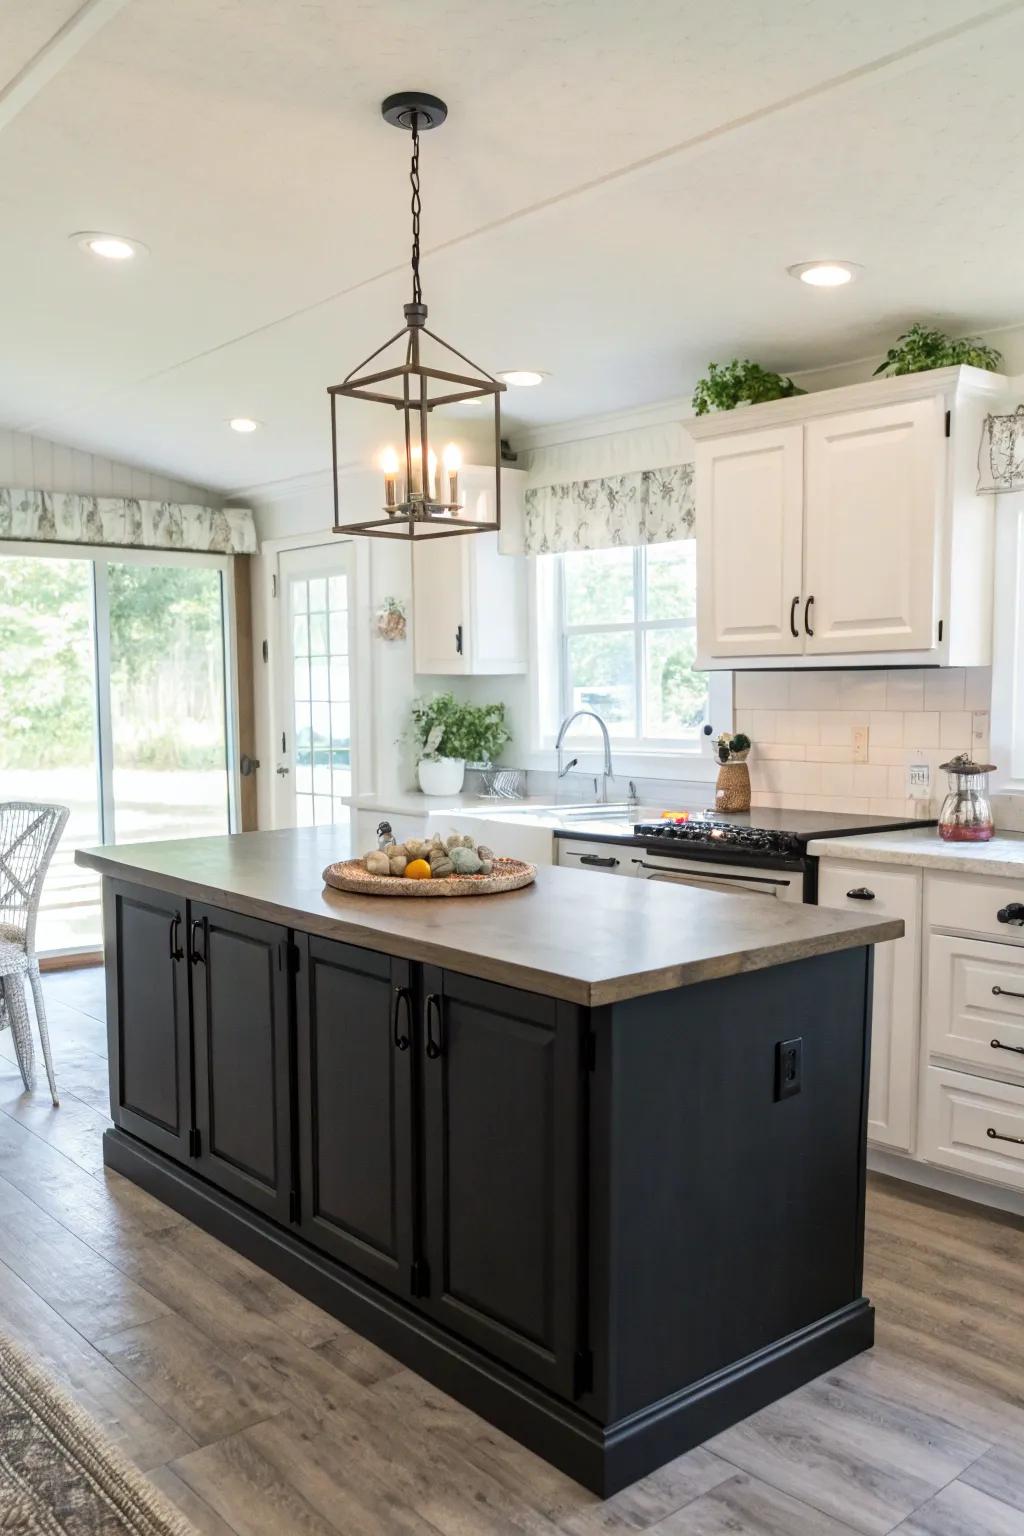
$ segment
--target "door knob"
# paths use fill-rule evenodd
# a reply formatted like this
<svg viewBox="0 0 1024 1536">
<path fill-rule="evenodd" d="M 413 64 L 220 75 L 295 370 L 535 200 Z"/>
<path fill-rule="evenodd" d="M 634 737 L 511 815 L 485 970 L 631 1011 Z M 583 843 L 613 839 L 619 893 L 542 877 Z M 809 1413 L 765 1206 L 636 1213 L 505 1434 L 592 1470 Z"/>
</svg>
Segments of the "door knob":
<svg viewBox="0 0 1024 1536">
<path fill-rule="evenodd" d="M 289 768 L 285 766 L 279 766 L 276 770 L 277 775 L 283 777 L 289 773 Z"/>
</svg>

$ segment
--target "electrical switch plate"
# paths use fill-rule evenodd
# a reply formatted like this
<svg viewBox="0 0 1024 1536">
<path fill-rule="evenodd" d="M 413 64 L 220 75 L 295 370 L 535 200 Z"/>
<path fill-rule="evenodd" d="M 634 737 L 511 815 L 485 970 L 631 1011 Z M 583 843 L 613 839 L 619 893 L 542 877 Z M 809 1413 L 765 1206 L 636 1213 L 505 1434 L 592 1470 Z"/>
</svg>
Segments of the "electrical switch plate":
<svg viewBox="0 0 1024 1536">
<path fill-rule="evenodd" d="M 989 711 L 978 710 L 972 713 L 972 751 L 977 761 L 987 756 L 990 725 Z"/>
<path fill-rule="evenodd" d="M 907 798 L 914 800 L 926 800 L 931 798 L 931 772 L 930 765 L 923 761 L 911 761 L 907 766 L 906 786 Z"/>
<path fill-rule="evenodd" d="M 852 728 L 852 739 L 853 761 L 857 763 L 867 763 L 869 753 L 869 728 L 865 726 Z"/>
</svg>

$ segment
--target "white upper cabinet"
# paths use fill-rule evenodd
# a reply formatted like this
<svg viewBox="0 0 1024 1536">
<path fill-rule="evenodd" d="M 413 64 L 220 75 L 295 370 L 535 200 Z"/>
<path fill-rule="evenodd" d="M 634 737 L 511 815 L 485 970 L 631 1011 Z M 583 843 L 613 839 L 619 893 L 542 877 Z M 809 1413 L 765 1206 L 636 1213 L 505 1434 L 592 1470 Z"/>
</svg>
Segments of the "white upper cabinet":
<svg viewBox="0 0 1024 1536">
<path fill-rule="evenodd" d="M 442 676 L 508 675 L 526 672 L 528 652 L 527 639 L 525 557 L 500 552 L 498 533 L 483 533 L 425 538 L 413 543 L 413 617 L 415 673 Z M 493 516 L 494 471 L 464 469 L 462 479 L 468 505 L 472 497 L 473 515 L 481 520 Z M 502 522 L 516 520 L 524 472 L 502 469 Z"/>
<path fill-rule="evenodd" d="M 796 622 L 801 589 L 803 500 L 803 434 L 800 425 L 779 430 L 754 432 L 709 442 L 697 459 L 696 494 L 698 513 L 698 572 L 702 637 L 715 656 L 751 656 L 801 653 L 804 644 Z"/>
<path fill-rule="evenodd" d="M 1002 409 L 1008 383 L 1003 377 L 967 368 L 954 368 L 817 393 L 701 418 L 686 424 L 696 441 L 698 573 L 698 663 L 709 668 L 886 665 L 987 665 L 990 660 L 994 534 L 993 498 L 976 494 L 977 454 L 984 415 Z"/>
<path fill-rule="evenodd" d="M 936 555 L 941 518 L 942 467 L 945 451 L 943 400 L 937 396 L 810 421 L 805 430 L 804 582 L 809 608 L 805 647 L 806 653 L 927 650 L 937 638 Z"/>
</svg>

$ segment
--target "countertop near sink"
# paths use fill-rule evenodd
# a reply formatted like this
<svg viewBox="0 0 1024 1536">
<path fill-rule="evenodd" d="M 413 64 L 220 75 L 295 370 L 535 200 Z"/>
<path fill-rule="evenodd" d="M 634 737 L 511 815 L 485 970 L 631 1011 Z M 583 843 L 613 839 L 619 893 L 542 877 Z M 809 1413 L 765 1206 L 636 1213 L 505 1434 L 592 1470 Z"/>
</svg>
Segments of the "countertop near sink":
<svg viewBox="0 0 1024 1536">
<path fill-rule="evenodd" d="M 811 841 L 807 851 L 816 857 L 920 867 L 938 872 L 951 872 L 998 878 L 1024 876 L 1024 833 L 998 833 L 987 843 L 946 843 L 941 840 L 935 827 Z"/>
</svg>

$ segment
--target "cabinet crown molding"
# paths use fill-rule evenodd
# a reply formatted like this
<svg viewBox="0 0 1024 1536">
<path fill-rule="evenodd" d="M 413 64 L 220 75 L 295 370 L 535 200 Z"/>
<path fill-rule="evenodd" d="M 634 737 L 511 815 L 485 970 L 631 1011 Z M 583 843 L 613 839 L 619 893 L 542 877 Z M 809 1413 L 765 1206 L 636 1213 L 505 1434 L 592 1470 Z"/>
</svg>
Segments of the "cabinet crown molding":
<svg viewBox="0 0 1024 1536">
<path fill-rule="evenodd" d="M 838 415 L 849 411 L 941 395 L 949 402 L 968 397 L 988 399 L 995 405 L 1009 392 L 1010 382 L 1006 375 L 965 366 L 958 366 L 904 375 L 872 379 L 861 383 L 733 409 L 685 419 L 683 426 L 693 439 L 702 440 L 754 430 L 798 424 L 817 417 Z"/>
</svg>

